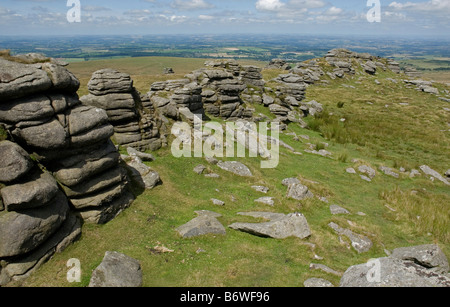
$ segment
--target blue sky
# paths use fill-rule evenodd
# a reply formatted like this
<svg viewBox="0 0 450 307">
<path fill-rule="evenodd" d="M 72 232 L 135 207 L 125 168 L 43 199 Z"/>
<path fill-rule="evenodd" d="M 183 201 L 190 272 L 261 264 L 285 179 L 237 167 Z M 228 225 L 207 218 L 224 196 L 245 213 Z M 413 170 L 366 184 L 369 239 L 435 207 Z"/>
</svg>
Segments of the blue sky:
<svg viewBox="0 0 450 307">
<path fill-rule="evenodd" d="M 367 19 L 367 12 L 371 9 L 367 5 L 367 0 L 231 0 L 224 1 L 209 0 L 79 0 L 81 5 L 81 23 L 69 23 L 66 16 L 68 11 L 67 0 L 0 0 L 0 35 L 118 34 L 199 34 L 248 33 L 324 34 L 404 36 L 438 36 L 450 38 L 450 0 L 379 0 L 381 5 L 381 23 L 370 23 Z"/>
</svg>

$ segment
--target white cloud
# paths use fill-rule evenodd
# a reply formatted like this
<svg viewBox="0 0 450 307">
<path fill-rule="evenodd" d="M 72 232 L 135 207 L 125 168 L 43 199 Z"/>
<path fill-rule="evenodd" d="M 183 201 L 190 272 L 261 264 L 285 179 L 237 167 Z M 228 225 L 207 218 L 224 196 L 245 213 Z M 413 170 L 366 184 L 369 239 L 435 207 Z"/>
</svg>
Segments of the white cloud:
<svg viewBox="0 0 450 307">
<path fill-rule="evenodd" d="M 195 10 L 206 9 L 210 9 L 215 7 L 213 4 L 209 3 L 204 0 L 190 0 L 186 1 L 180 0 L 176 0 L 171 3 L 171 7 L 180 10 Z"/>
<path fill-rule="evenodd" d="M 258 0 L 256 3 L 256 9 L 262 11 L 277 11 L 281 9 L 285 6 L 285 3 L 283 3 L 278 0 Z"/>
<path fill-rule="evenodd" d="M 396 10 L 406 10 L 426 12 L 435 12 L 450 13 L 450 0 L 432 0 L 424 2 L 412 2 L 400 3 L 395 1 L 389 4 L 389 7 Z"/>
</svg>

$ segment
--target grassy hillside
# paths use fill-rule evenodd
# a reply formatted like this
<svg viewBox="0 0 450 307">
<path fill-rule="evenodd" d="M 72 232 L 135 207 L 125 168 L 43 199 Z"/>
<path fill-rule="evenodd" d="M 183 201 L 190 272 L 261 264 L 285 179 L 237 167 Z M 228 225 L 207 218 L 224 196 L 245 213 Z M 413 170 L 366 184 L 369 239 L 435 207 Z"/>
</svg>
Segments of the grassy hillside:
<svg viewBox="0 0 450 307">
<path fill-rule="evenodd" d="M 372 258 L 385 256 L 385 251 L 400 247 L 437 243 L 450 258 L 450 188 L 439 181 L 432 182 L 425 176 L 414 178 L 401 174 L 399 179 L 387 176 L 377 169 L 381 165 L 409 170 L 425 164 L 441 172 L 449 168 L 450 137 L 449 133 L 447 103 L 432 95 L 405 88 L 401 76 L 381 71 L 374 76 L 358 75 L 341 80 L 329 80 L 329 85 L 314 85 L 308 88 L 306 101 L 315 99 L 326 107 L 323 117 L 307 119 L 312 129 L 302 129 L 294 124 L 289 125 L 287 132 L 309 137 L 294 139 L 292 135 L 282 134 L 281 139 L 303 155 L 297 155 L 285 148 L 281 149 L 280 165 L 275 169 L 260 169 L 260 159 L 248 158 L 237 159 L 249 166 L 255 176 L 251 178 L 238 178 L 199 158 L 174 158 L 168 148 L 155 152 L 156 161 L 148 164 L 159 172 L 164 184 L 141 194 L 132 206 L 107 225 L 84 225 L 81 239 L 44 265 L 22 285 L 26 286 L 87 286 L 93 269 L 102 261 L 105 251 L 118 251 L 140 260 L 142 266 L 145 286 L 172 287 L 184 286 L 281 287 L 299 287 L 310 277 L 322 277 L 338 285 L 341 277 L 308 268 L 311 263 L 322 263 L 339 272 L 344 272 L 349 266 L 366 262 Z M 254 221 L 236 214 L 243 211 L 266 211 L 283 213 L 300 212 L 305 215 L 312 230 L 312 236 L 306 240 L 295 239 L 277 240 L 258 237 L 227 228 L 226 236 L 207 236 L 190 239 L 182 239 L 174 229 L 195 217 L 195 210 L 210 210 L 222 214 L 220 220 L 225 227 L 235 222 Z M 111 67 L 130 73 L 143 90 L 148 89 L 152 80 L 159 80 L 162 67 L 171 66 L 180 75 L 201 67 L 204 61 L 180 59 L 179 64 L 161 59 L 159 66 L 152 60 L 147 72 L 143 67 L 145 61 L 129 66 L 126 59 L 97 63 L 91 68 L 88 63 L 71 64 L 69 68 L 83 79 L 98 68 Z M 341 240 L 327 225 L 334 222 L 357 233 L 367 235 L 375 244 L 368 253 L 359 254 L 351 248 L 346 237 Z M 286 197 L 287 188 L 280 183 L 286 177 L 298 177 L 316 196 L 327 197 L 329 204 L 316 198 L 303 201 L 295 201 Z M 82 283 L 70 285 L 66 280 L 66 263 L 71 257 L 80 259 L 82 267 Z M 377 170 L 377 176 L 369 183 L 345 171 L 362 164 L 370 165 Z M 333 154 L 331 159 L 304 152 L 310 144 L 329 143 L 327 149 Z M 193 168 L 202 163 L 222 177 L 217 179 L 206 178 L 193 172 Z M 352 212 L 349 216 L 331 216 L 329 208 L 330 204 L 338 204 Z M 258 204 L 253 201 L 262 196 L 275 197 L 275 207 Z M 271 188 L 267 196 L 251 189 L 252 185 L 264 185 Z M 174 251 L 169 253 L 157 253 L 155 246 L 164 246 Z M 225 201 L 225 206 L 219 207 L 212 204 L 211 197 Z M 263 106 L 255 106 L 257 111 L 272 116 Z M 268 81 L 275 72 L 270 71 L 265 74 Z M 384 78 L 395 78 L 397 84 Z M 381 85 L 375 83 L 377 78 Z"/>
</svg>

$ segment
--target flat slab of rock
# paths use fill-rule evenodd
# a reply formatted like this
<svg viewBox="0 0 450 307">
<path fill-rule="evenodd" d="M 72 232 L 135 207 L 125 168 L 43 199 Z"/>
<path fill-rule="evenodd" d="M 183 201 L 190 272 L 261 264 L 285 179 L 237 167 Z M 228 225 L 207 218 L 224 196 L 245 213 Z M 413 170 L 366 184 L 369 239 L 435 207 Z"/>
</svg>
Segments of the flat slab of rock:
<svg viewBox="0 0 450 307">
<path fill-rule="evenodd" d="M 93 272 L 90 282 L 89 287 L 142 287 L 142 270 L 139 261 L 121 253 L 107 251 L 102 262 Z"/>
<path fill-rule="evenodd" d="M 252 177 L 253 175 L 249 168 L 243 164 L 239 162 L 235 161 L 228 161 L 222 162 L 224 161 L 219 161 L 217 165 L 219 167 L 224 170 L 235 174 L 239 176 L 246 177 Z"/>
<path fill-rule="evenodd" d="M 311 236 L 311 231 L 306 219 L 305 216 L 300 213 L 292 213 L 287 215 L 278 213 L 260 212 L 249 212 L 245 213 L 237 213 L 240 215 L 249 216 L 257 218 L 263 218 L 270 221 L 261 223 L 235 223 L 228 226 L 233 229 L 249 233 L 257 236 L 274 238 L 277 239 L 284 239 L 290 237 L 297 237 L 303 239 Z"/>
<path fill-rule="evenodd" d="M 260 198 L 255 200 L 255 202 L 260 203 L 271 206 L 274 206 L 275 202 L 274 203 L 274 198 L 272 197 L 262 197 Z"/>
<path fill-rule="evenodd" d="M 350 214 L 350 212 L 348 210 L 337 205 L 331 205 L 330 207 L 330 211 L 332 215 L 346 214 Z"/>
<path fill-rule="evenodd" d="M 391 176 L 395 178 L 399 178 L 399 174 L 395 172 L 390 168 L 385 166 L 381 166 L 379 167 L 380 171 L 381 171 L 385 174 L 389 176 Z"/>
<path fill-rule="evenodd" d="M 217 219 L 217 218 L 222 216 L 220 214 L 210 211 L 202 210 L 204 211 L 196 211 L 197 217 L 185 224 L 181 226 L 176 229 L 179 234 L 184 238 L 195 237 L 210 234 L 216 234 L 225 235 L 226 231 L 224 227 Z"/>
<path fill-rule="evenodd" d="M 267 194 L 269 192 L 269 188 L 268 188 L 264 186 L 252 186 L 252 189 L 256 190 L 255 191 Z"/>
<path fill-rule="evenodd" d="M 450 185 L 450 182 L 440 174 L 436 171 L 432 169 L 428 166 L 426 165 L 422 165 L 424 166 L 420 166 L 420 170 L 425 174 L 434 178 L 442 182 L 447 185 Z"/>
<path fill-rule="evenodd" d="M 351 242 L 352 247 L 359 253 L 363 253 L 368 251 L 373 245 L 372 241 L 367 237 L 365 236 L 353 233 L 351 230 L 347 229 L 341 227 L 335 223 L 331 222 L 329 225 L 337 234 L 346 236 Z"/>
</svg>

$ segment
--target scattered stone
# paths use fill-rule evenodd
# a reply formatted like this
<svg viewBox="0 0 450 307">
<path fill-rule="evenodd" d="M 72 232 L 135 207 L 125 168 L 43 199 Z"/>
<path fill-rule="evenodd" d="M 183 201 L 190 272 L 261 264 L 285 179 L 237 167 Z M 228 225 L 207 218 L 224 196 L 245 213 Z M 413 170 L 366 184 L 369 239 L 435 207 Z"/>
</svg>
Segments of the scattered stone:
<svg viewBox="0 0 450 307">
<path fill-rule="evenodd" d="M 343 274 L 332 269 L 325 265 L 321 264 L 311 263 L 309 267 L 311 271 L 312 270 L 320 270 L 326 273 L 338 276 L 342 276 Z"/>
<path fill-rule="evenodd" d="M 256 190 L 255 191 L 267 194 L 269 192 L 269 188 L 268 188 L 264 186 L 252 186 L 252 189 Z"/>
<path fill-rule="evenodd" d="M 431 176 L 436 179 L 442 182 L 447 185 L 450 185 L 450 182 L 440 174 L 436 171 L 430 168 L 429 166 L 424 165 L 420 167 L 420 170 L 427 175 Z"/>
<path fill-rule="evenodd" d="M 194 169 L 193 171 L 198 174 L 200 175 L 204 173 L 203 172 L 206 170 L 206 166 L 202 165 L 197 165 Z"/>
<path fill-rule="evenodd" d="M 287 197 L 290 198 L 297 200 L 302 200 L 312 198 L 314 197 L 314 195 L 309 189 L 307 186 L 298 183 L 294 183 L 289 186 L 287 194 Z"/>
<path fill-rule="evenodd" d="M 356 174 L 356 170 L 353 168 L 347 168 L 346 171 L 347 173 L 352 174 Z"/>
<path fill-rule="evenodd" d="M 320 278 L 312 278 L 308 279 L 304 282 L 304 286 L 307 288 L 321 288 L 334 287 L 334 286 L 330 281 Z"/>
<path fill-rule="evenodd" d="M 256 202 L 271 206 L 274 206 L 274 198 L 272 197 L 262 197 L 254 201 Z"/>
<path fill-rule="evenodd" d="M 181 226 L 176 229 L 179 234 L 184 238 L 195 237 L 210 234 L 216 234 L 225 235 L 226 231 L 222 224 L 216 219 L 222 215 L 214 212 L 204 210 L 202 211 L 195 211 L 198 216 L 189 222 Z"/>
<path fill-rule="evenodd" d="M 365 174 L 371 179 L 373 179 L 376 175 L 376 171 L 372 168 L 366 165 L 362 165 L 358 167 L 359 172 Z"/>
<path fill-rule="evenodd" d="M 368 177 L 364 175 L 360 175 L 360 177 L 363 181 L 364 180 L 368 182 L 371 182 L 372 180 Z"/>
<path fill-rule="evenodd" d="M 220 206 L 224 206 L 225 204 L 226 203 L 222 201 L 217 199 L 212 198 L 211 200 L 214 205 Z"/>
<path fill-rule="evenodd" d="M 257 236 L 274 238 L 277 239 L 284 239 L 290 237 L 296 237 L 303 239 L 311 236 L 311 231 L 305 217 L 300 213 L 294 213 L 286 215 L 285 214 L 262 212 L 249 212 L 245 213 L 238 213 L 239 215 L 250 216 L 256 218 L 263 218 L 270 221 L 269 222 L 257 223 L 235 223 L 229 226 L 230 228 L 252 234 Z"/>
<path fill-rule="evenodd" d="M 285 186 L 289 187 L 294 184 L 301 184 L 301 181 L 299 179 L 295 178 L 285 178 L 287 179 L 283 179 L 282 184 Z"/>
<path fill-rule="evenodd" d="M 131 147 L 128 147 L 127 150 L 127 154 L 128 152 L 129 156 L 135 156 L 139 157 L 142 161 L 149 162 L 151 162 L 155 160 L 155 158 L 152 154 L 146 153 L 141 152 Z"/>
<path fill-rule="evenodd" d="M 351 213 L 348 210 L 337 205 L 331 205 L 330 207 L 330 211 L 332 215 L 346 214 L 347 215 Z"/>
<path fill-rule="evenodd" d="M 395 172 L 390 168 L 385 166 L 381 166 L 379 167 L 380 171 L 381 171 L 385 174 L 389 176 L 396 177 L 394 178 L 399 178 L 399 174 Z"/>
<path fill-rule="evenodd" d="M 219 161 L 217 165 L 219 167 L 224 170 L 235 174 L 239 176 L 246 177 L 252 177 L 253 175 L 249 168 L 243 164 L 239 162 L 233 161 L 224 161 L 226 162 Z"/>
<path fill-rule="evenodd" d="M 215 173 L 211 173 L 203 175 L 207 178 L 220 178 L 220 175 L 219 175 Z"/>
<path fill-rule="evenodd" d="M 152 189 L 158 185 L 162 182 L 160 177 L 158 173 L 146 165 L 135 155 L 131 160 L 127 162 L 127 166 L 131 173 L 132 178 L 137 184 L 143 188 L 148 189 Z"/>
<path fill-rule="evenodd" d="M 89 287 L 142 287 L 142 270 L 139 261 L 121 253 L 108 251 L 106 252 L 102 262 L 94 271 L 90 280 Z"/>
<path fill-rule="evenodd" d="M 450 178 L 450 169 L 446 171 L 444 175 L 448 178 Z"/>
<path fill-rule="evenodd" d="M 368 251 L 372 246 L 373 244 L 371 240 L 367 237 L 362 235 L 354 234 L 351 230 L 340 227 L 340 226 L 333 222 L 329 223 L 331 224 L 328 224 L 330 228 L 332 228 L 337 234 L 346 236 L 351 242 L 352 247 L 359 253 L 363 253 Z"/>
<path fill-rule="evenodd" d="M 409 176 L 411 178 L 413 178 L 421 175 L 421 174 L 418 170 L 414 169 L 412 169 Z"/>
</svg>

